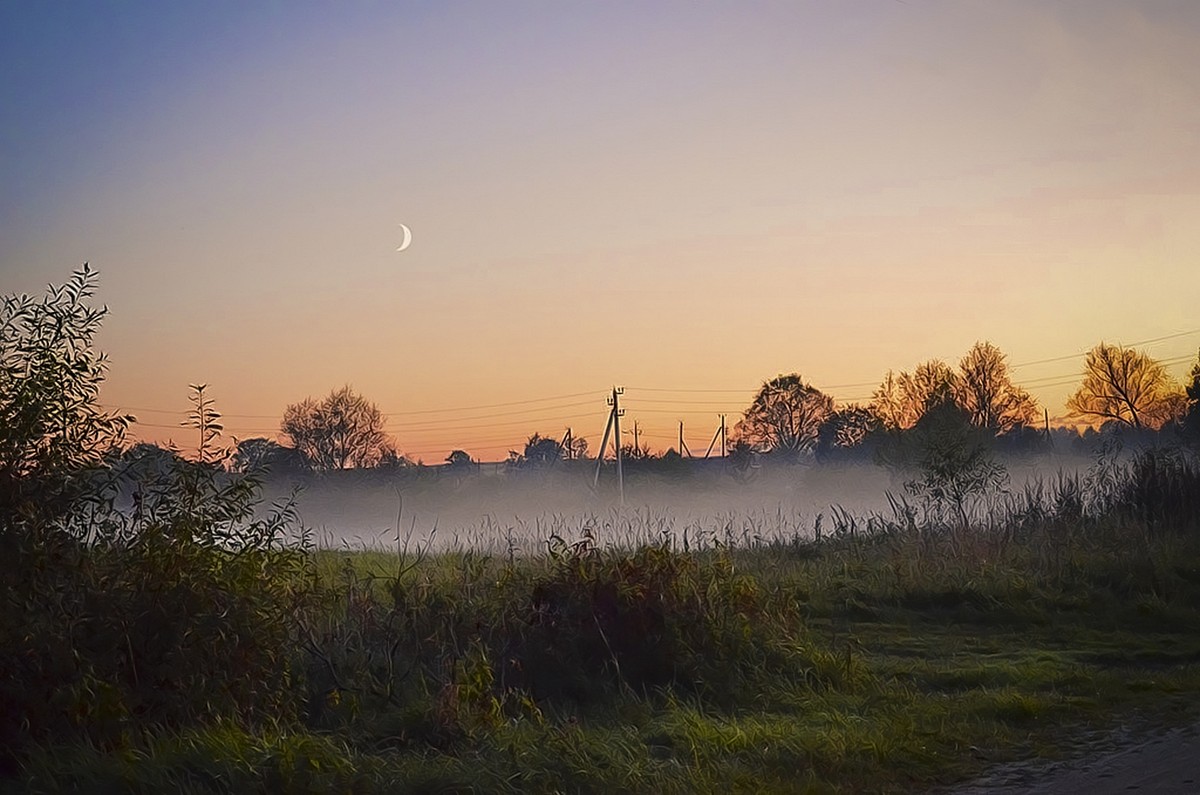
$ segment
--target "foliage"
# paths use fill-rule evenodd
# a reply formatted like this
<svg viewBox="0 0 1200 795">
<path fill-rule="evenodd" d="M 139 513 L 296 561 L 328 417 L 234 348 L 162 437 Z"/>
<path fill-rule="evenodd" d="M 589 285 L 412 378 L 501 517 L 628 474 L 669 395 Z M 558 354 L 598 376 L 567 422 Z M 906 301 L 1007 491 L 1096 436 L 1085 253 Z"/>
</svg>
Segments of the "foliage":
<svg viewBox="0 0 1200 795">
<path fill-rule="evenodd" d="M 1005 355 L 990 342 L 975 343 L 959 364 L 955 395 L 956 402 L 967 412 L 973 425 L 997 436 L 1037 421 L 1037 404 L 1027 391 L 1013 383 Z"/>
<path fill-rule="evenodd" d="M 306 469 L 306 463 L 302 455 L 295 448 L 282 445 L 273 440 L 261 437 L 237 440 L 231 463 L 232 471 L 241 473 L 260 472 L 275 474 L 296 473 Z"/>
<path fill-rule="evenodd" d="M 1113 499 L 1108 507 L 1111 512 L 1157 531 L 1167 528 L 1173 531 L 1200 529 L 1200 463 L 1177 450 L 1151 448 L 1136 454 L 1127 471 L 1120 473 Z"/>
<path fill-rule="evenodd" d="M 475 463 L 469 454 L 465 450 L 457 449 L 450 452 L 446 459 L 446 463 L 450 469 L 456 471 L 469 470 L 475 467 Z"/>
<path fill-rule="evenodd" d="M 1183 412 L 1185 398 L 1162 364 L 1142 352 L 1120 346 L 1101 343 L 1087 353 L 1083 383 L 1067 402 L 1068 409 L 1078 416 L 1103 422 L 1113 421 L 1131 428 L 1159 428 Z"/>
<path fill-rule="evenodd" d="M 191 419 L 201 434 L 197 461 L 187 461 L 173 452 L 142 445 L 123 455 L 111 450 L 125 421 L 102 414 L 95 403 L 104 361 L 90 346 L 102 313 L 87 306 L 95 275 L 85 267 L 66 288 L 53 288 L 41 305 L 24 298 L 4 304 L 25 319 L 5 324 L 5 373 L 0 400 L 19 421 L 6 430 L 7 499 L 18 496 L 17 511 L 3 511 L 0 628 L 0 766 L 11 767 L 36 743 L 78 740 L 106 749 L 125 747 L 150 727 L 179 727 L 227 717 L 248 721 L 298 712 L 290 648 L 310 572 L 304 551 L 284 544 L 295 520 L 286 503 L 260 519 L 253 514 L 258 484 L 254 477 L 227 475 L 214 448 L 219 423 L 211 402 L 197 389 Z"/>
<path fill-rule="evenodd" d="M 115 457 L 114 465 L 127 472 L 138 472 L 140 477 L 147 477 L 152 473 L 158 475 L 165 475 L 170 469 L 178 463 L 181 457 L 177 449 L 170 447 L 164 447 L 150 442 L 140 442 L 133 445 Z"/>
<path fill-rule="evenodd" d="M 384 417 L 378 406 L 355 392 L 348 385 L 332 392 L 320 402 L 309 398 L 300 403 L 287 406 L 281 425 L 281 429 L 314 469 L 321 471 L 340 469 L 370 467 L 376 465 L 384 455 L 388 447 L 388 440 L 384 430 Z"/>
<path fill-rule="evenodd" d="M 851 404 L 833 411 L 820 427 L 818 433 L 817 454 L 820 459 L 827 460 L 834 455 L 858 448 L 862 448 L 868 439 L 882 430 L 884 424 L 873 409 L 856 404 Z"/>
<path fill-rule="evenodd" d="M 1185 392 L 1187 401 L 1182 424 L 1185 437 L 1195 446 L 1200 448 L 1200 356 L 1198 356 L 1197 363 L 1193 365 L 1188 377 Z"/>
<path fill-rule="evenodd" d="M 927 498 L 937 507 L 951 510 L 964 527 L 968 522 L 968 503 L 1002 487 L 1008 482 L 1005 470 L 991 455 L 988 432 L 973 425 L 970 417 L 955 401 L 947 399 L 927 409 L 901 443 L 908 466 L 916 472 L 916 477 L 905 485 L 911 493 Z"/>
<path fill-rule="evenodd" d="M 775 452 L 792 455 L 810 450 L 816 445 L 821 425 L 833 411 L 833 399 L 805 382 L 799 374 L 792 373 L 764 383 L 734 429 L 734 441 L 742 440 L 760 452 Z"/>
<path fill-rule="evenodd" d="M 507 463 L 512 467 L 521 468 L 544 468 L 567 458 L 567 452 L 555 437 L 543 436 L 535 432 L 526 442 L 522 452 L 510 451 Z"/>
<path fill-rule="evenodd" d="M 542 555 L 493 557 L 463 547 L 435 557 L 403 545 L 393 553 L 319 553 L 286 544 L 295 522 L 288 504 L 259 517 L 256 472 L 226 472 L 215 406 L 196 388 L 189 425 L 200 434 L 196 461 L 147 444 L 117 455 L 87 387 L 80 405 L 54 393 L 71 382 L 13 378 L 36 369 L 36 345 L 22 355 L 6 353 L 0 406 L 72 406 L 57 445 L 99 438 L 105 459 L 89 448 L 41 456 L 52 422 L 23 437 L 5 427 L 5 442 L 36 465 L 5 469 L 26 510 L 0 515 L 5 562 L 0 579 L 0 784 L 36 791 L 798 791 L 925 791 L 980 769 L 984 756 L 1043 752 L 1072 721 L 1103 722 L 1135 707 L 1193 718 L 1200 652 L 1200 471 L 1182 454 L 1152 451 L 1123 466 L 1114 454 L 1095 479 L 1070 478 L 1000 495 L 967 527 L 965 504 L 998 483 L 988 455 L 991 434 L 939 388 L 901 439 L 923 477 L 915 490 L 959 514 L 956 522 L 893 498 L 891 515 L 832 514 L 834 531 L 766 542 L 748 537 L 736 548 L 715 533 L 703 545 L 662 532 L 650 543 L 598 542 L 589 530 L 574 544 L 552 535 Z M 85 311 L 63 321 L 61 349 L 94 361 Z"/>
<path fill-rule="evenodd" d="M 655 458 L 651 451 L 648 444 L 642 443 L 636 446 L 631 442 L 621 445 L 621 455 L 626 461 L 649 462 Z"/>
<path fill-rule="evenodd" d="M 85 263 L 64 286 L 51 286 L 40 300 L 27 295 L 5 296 L 0 311 L 0 534 L 37 532 L 51 524 L 89 488 L 88 472 L 100 465 L 105 455 L 119 445 L 132 418 L 102 411 L 96 399 L 107 369 L 107 357 L 93 350 L 92 342 L 108 309 L 88 305 L 96 289 L 97 274 Z"/>
<path fill-rule="evenodd" d="M 920 365 L 911 373 L 905 372 L 895 375 L 889 370 L 881 385 L 873 393 L 870 408 L 888 430 L 901 430 L 913 427 L 929 407 L 940 404 L 954 395 L 958 387 L 958 377 L 947 364 L 939 360 L 931 360 Z"/>
<path fill-rule="evenodd" d="M 1070 506 L 1089 502 L 1079 479 L 1009 495 L 971 529 L 913 519 L 914 511 L 897 502 L 893 516 L 837 517 L 833 534 L 681 552 L 671 538 L 629 549 L 551 539 L 544 554 L 506 561 L 461 548 L 444 554 L 317 553 L 325 597 L 304 625 L 312 666 L 294 686 L 306 692 L 304 718 L 150 728 L 117 747 L 62 738 L 34 749 L 22 765 L 22 785 L 41 792 L 104 788 L 121 791 L 666 791 L 927 791 L 970 775 L 996 759 L 1068 752 L 1062 741 L 1076 724 L 1127 723 L 1133 709 L 1190 721 L 1200 678 L 1193 663 L 1200 651 L 1200 537 L 1163 519 L 1157 530 L 1107 514 L 1089 517 Z M 1116 478 L 1118 488 L 1140 477 L 1128 470 Z"/>
</svg>

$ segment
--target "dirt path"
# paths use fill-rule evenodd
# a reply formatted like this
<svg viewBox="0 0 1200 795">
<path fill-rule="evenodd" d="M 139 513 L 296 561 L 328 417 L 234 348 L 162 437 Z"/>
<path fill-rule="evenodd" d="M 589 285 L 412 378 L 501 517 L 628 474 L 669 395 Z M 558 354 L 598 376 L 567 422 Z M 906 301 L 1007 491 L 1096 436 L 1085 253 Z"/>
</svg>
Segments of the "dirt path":
<svg viewBox="0 0 1200 795">
<path fill-rule="evenodd" d="M 1032 761 L 1000 765 L 978 780 L 950 790 L 950 795 L 967 795 L 1031 793 L 1038 795 L 1082 793 L 1089 795 L 1107 795 L 1119 793 L 1154 793 L 1158 795 L 1195 795 L 1200 792 L 1200 722 L 1189 727 L 1149 732 L 1118 731 L 1084 745 L 1080 756 L 1061 762 Z"/>
</svg>

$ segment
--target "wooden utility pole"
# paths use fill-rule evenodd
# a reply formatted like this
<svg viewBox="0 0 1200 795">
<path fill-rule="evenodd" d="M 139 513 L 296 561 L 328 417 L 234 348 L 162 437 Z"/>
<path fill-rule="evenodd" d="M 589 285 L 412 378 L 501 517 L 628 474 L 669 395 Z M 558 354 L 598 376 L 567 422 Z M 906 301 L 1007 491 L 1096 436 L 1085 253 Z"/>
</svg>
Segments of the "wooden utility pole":
<svg viewBox="0 0 1200 795">
<path fill-rule="evenodd" d="M 624 503 L 623 474 L 623 468 L 619 419 L 625 412 L 619 408 L 619 395 L 623 393 L 623 389 L 618 390 L 614 385 L 611 397 L 611 402 L 614 433 L 614 442 L 620 503 L 623 507 Z"/>
<path fill-rule="evenodd" d="M 722 414 L 720 416 L 720 424 L 703 458 L 707 459 L 718 441 L 720 441 L 721 458 L 726 458 L 727 452 L 726 415 Z"/>
<path fill-rule="evenodd" d="M 614 451 L 616 459 L 618 483 L 621 505 L 624 505 L 623 473 L 620 435 L 619 418 L 624 415 L 624 410 L 619 408 L 619 395 L 623 394 L 623 388 L 614 387 L 611 395 L 607 400 L 610 410 L 602 442 L 597 457 L 597 466 L 593 486 L 597 486 L 604 456 L 604 452 L 611 434 L 614 440 Z"/>
<path fill-rule="evenodd" d="M 679 426 L 679 444 L 678 451 L 681 456 L 685 455 L 691 459 L 692 455 L 686 444 L 684 437 L 684 425 L 683 421 L 680 421 Z"/>
<path fill-rule="evenodd" d="M 719 426 L 714 435 L 704 455 L 704 459 L 708 459 L 717 442 L 721 437 L 723 426 Z"/>
<path fill-rule="evenodd" d="M 572 460 L 574 459 L 572 428 L 568 427 L 562 440 L 559 444 L 560 452 L 565 452 L 565 456 L 567 460 Z"/>
</svg>

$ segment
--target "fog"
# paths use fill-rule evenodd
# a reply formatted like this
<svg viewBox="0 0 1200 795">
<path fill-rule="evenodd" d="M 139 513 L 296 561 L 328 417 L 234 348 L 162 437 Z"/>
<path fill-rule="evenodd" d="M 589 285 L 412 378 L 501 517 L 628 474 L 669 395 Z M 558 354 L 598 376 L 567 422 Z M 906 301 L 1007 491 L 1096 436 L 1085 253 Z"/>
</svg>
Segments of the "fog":
<svg viewBox="0 0 1200 795">
<path fill-rule="evenodd" d="M 595 488 L 591 467 L 545 471 L 518 471 L 495 468 L 455 475 L 444 468 L 430 468 L 420 473 L 339 472 L 318 476 L 270 479 L 265 488 L 266 503 L 285 498 L 298 486 L 297 507 L 302 525 L 312 531 L 316 545 L 327 548 L 423 548 L 435 551 L 469 548 L 484 551 L 535 551 L 556 535 L 571 543 L 590 533 L 599 544 L 626 546 L 659 539 L 665 534 L 680 544 L 716 539 L 740 543 L 813 536 L 817 523 L 829 530 L 834 510 L 861 517 L 876 513 L 891 514 L 888 494 L 903 495 L 908 477 L 874 464 L 762 466 L 739 473 L 717 462 L 674 475 L 629 468 L 625 473 L 623 505 L 614 471 L 607 466 Z M 1007 460 L 1008 492 L 1017 492 L 1035 480 L 1053 481 L 1059 473 L 1084 472 L 1093 461 L 1081 456 L 1045 455 Z"/>
</svg>

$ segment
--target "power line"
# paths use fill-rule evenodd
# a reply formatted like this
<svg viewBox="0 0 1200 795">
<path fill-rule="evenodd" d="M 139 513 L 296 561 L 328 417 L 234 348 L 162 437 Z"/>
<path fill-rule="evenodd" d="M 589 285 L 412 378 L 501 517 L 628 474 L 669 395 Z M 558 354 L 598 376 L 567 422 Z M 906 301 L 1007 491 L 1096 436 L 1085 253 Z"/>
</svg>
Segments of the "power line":
<svg viewBox="0 0 1200 795">
<path fill-rule="evenodd" d="M 593 412 L 567 414 L 550 417 L 540 416 L 491 422 L 480 424 L 453 426 L 439 426 L 420 428 L 401 427 L 384 423 L 383 430 L 420 435 L 427 433 L 447 433 L 485 428 L 489 429 L 509 425 L 532 425 L 593 417 L 597 415 Z M 235 424 L 225 424 L 227 433 L 241 432 L 258 433 L 280 433 L 278 426 L 269 428 L 240 426 Z M 181 425 L 166 425 L 137 422 L 136 426 L 169 429 L 188 427 Z M 501 417 L 512 415 L 496 415 Z"/>
<path fill-rule="evenodd" d="M 523 400 L 463 407 L 451 407 L 432 409 L 393 412 L 389 411 L 381 412 L 386 416 L 412 416 L 465 411 L 474 411 L 556 401 L 580 397 L 602 395 L 604 390 L 590 390 L 585 392 L 581 392 Z M 101 402 L 101 406 L 114 410 L 172 414 L 179 415 L 186 414 L 191 410 L 122 406 Z M 223 413 L 222 417 L 242 419 L 279 419 L 281 415 L 262 415 Z"/>
</svg>

